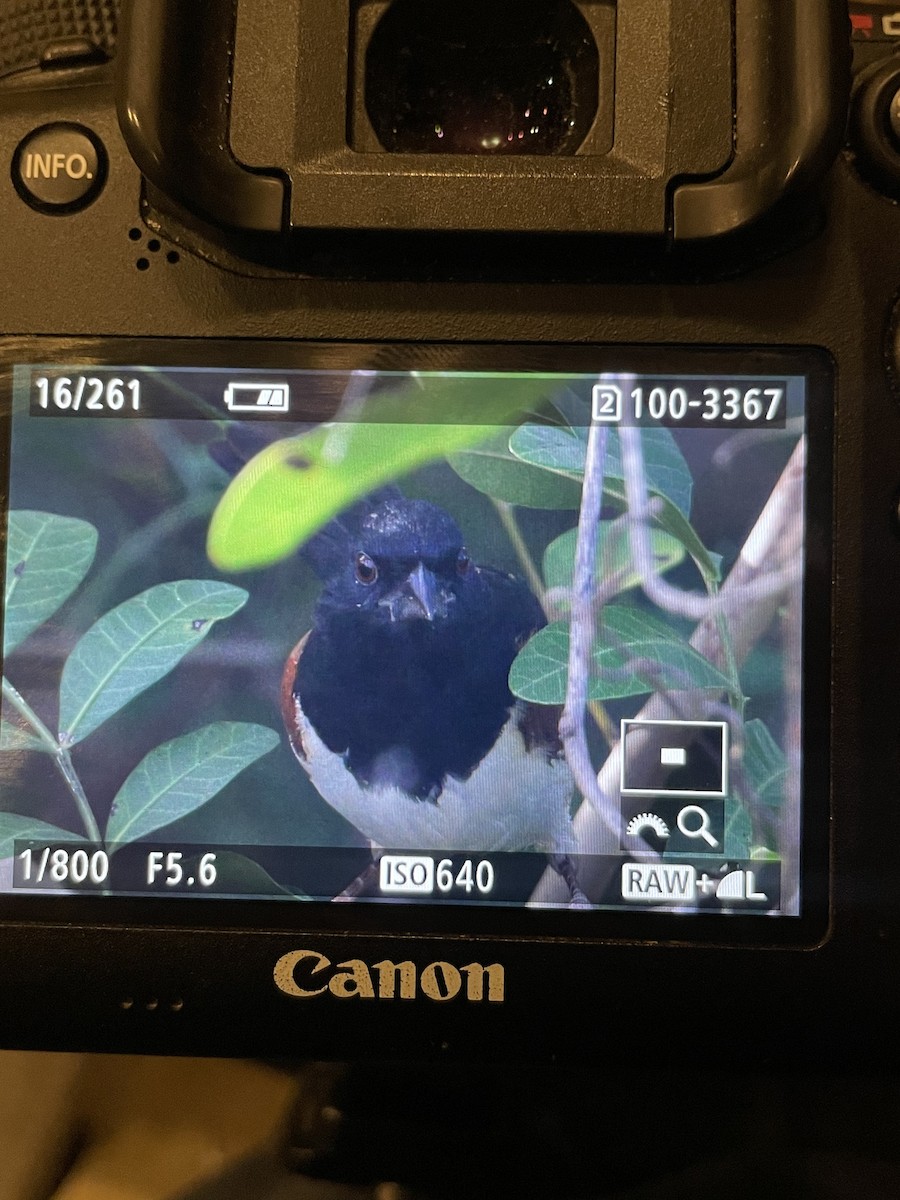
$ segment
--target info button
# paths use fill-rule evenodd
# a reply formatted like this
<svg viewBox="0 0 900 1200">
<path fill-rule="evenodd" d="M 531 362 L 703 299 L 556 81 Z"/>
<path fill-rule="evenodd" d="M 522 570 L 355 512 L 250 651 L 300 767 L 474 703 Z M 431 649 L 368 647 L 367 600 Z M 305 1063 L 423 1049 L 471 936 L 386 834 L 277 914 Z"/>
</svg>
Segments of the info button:
<svg viewBox="0 0 900 1200">
<path fill-rule="evenodd" d="M 96 135 L 84 127 L 68 123 L 54 123 L 35 130 L 20 142 L 12 161 L 12 179 L 18 193 L 31 207 L 48 214 L 68 214 L 86 207 L 98 196 L 105 182 L 107 170 L 105 150 Z"/>
</svg>

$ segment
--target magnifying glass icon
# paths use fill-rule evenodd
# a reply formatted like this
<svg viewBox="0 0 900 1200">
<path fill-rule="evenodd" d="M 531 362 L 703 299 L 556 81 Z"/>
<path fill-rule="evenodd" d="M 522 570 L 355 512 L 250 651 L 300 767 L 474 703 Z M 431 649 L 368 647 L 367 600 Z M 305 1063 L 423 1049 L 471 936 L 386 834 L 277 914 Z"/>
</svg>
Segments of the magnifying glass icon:
<svg viewBox="0 0 900 1200">
<path fill-rule="evenodd" d="M 687 805 L 677 815 L 677 827 L 684 836 L 692 839 L 703 838 L 711 848 L 718 848 L 719 843 L 712 833 L 709 813 L 698 805 Z M 695 818 L 699 818 L 699 825 L 693 821 L 688 825 L 687 818 Z"/>
</svg>

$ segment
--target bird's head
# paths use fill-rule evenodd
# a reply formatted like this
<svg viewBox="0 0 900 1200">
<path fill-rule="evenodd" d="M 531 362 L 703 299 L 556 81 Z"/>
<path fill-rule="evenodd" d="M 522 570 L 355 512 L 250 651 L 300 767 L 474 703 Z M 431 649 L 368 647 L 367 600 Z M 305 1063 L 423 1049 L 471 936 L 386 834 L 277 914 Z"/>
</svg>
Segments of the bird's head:
<svg viewBox="0 0 900 1200">
<path fill-rule="evenodd" d="M 444 510 L 426 501 L 389 497 L 368 509 L 349 538 L 343 562 L 335 566 L 323 590 L 319 611 L 365 613 L 369 619 L 381 623 L 422 622 L 439 623 L 452 615 L 461 597 L 476 584 L 477 569 L 466 552 L 459 527 Z"/>
</svg>

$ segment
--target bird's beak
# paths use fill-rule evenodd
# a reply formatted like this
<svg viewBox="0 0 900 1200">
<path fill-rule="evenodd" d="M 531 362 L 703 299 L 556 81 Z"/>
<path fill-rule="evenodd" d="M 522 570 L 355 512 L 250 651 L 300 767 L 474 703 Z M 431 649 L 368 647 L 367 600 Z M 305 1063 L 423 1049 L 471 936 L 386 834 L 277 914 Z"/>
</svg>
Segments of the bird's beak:
<svg viewBox="0 0 900 1200">
<path fill-rule="evenodd" d="M 437 617 L 446 616 L 448 598 L 433 573 L 420 562 L 401 584 L 378 603 L 389 610 L 391 621 L 422 619 L 432 621 Z"/>
<path fill-rule="evenodd" d="M 404 586 L 409 592 L 421 611 L 421 616 L 432 622 L 440 607 L 440 598 L 438 592 L 437 582 L 434 575 L 420 562 L 407 578 Z"/>
</svg>

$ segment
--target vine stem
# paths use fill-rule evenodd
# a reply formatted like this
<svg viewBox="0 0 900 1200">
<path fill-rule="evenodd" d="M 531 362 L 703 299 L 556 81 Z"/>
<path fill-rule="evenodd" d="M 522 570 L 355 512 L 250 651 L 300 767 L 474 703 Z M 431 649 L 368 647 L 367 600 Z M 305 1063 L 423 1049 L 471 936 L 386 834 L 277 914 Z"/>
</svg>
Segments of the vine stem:
<svg viewBox="0 0 900 1200">
<path fill-rule="evenodd" d="M 89 839 L 99 845 L 103 840 L 89 803 L 68 751 L 58 744 L 57 740 L 24 698 L 4 675 L 2 682 L 2 695 L 27 723 L 52 756 L 56 767 L 60 773 L 74 801 Z"/>
<path fill-rule="evenodd" d="M 492 503 L 516 553 L 520 565 L 534 594 L 539 598 L 548 620 L 553 620 L 548 594 L 541 575 L 532 557 L 517 521 L 511 504 L 492 498 Z M 601 701 L 591 700 L 586 704 L 607 745 L 611 748 L 617 739 L 616 728 Z"/>
<path fill-rule="evenodd" d="M 608 430 L 606 425 L 593 422 L 589 431 L 582 498 L 577 535 L 571 604 L 570 641 L 566 698 L 559 729 L 566 756 L 579 790 L 594 811 L 601 829 L 601 853 L 611 851 L 618 842 L 618 813 L 612 799 L 601 787 L 591 761 L 585 727 L 596 620 L 596 597 L 594 584 L 597 550 L 597 534 L 603 501 L 604 470 Z"/>
</svg>

